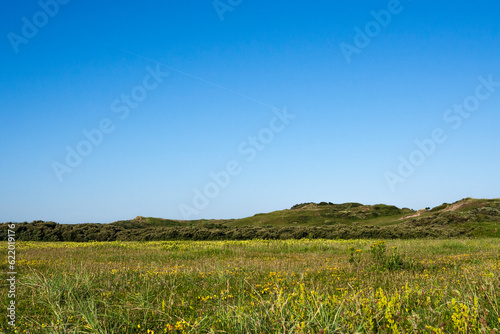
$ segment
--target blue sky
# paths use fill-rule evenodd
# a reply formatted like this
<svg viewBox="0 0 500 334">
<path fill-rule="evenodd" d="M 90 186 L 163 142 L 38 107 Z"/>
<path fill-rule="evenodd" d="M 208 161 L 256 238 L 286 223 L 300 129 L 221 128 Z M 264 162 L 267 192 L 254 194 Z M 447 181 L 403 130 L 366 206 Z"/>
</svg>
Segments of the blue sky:
<svg viewBox="0 0 500 334">
<path fill-rule="evenodd" d="M 0 4 L 0 142 L 0 221 L 50 220 L 62 223 L 105 222 L 144 216 L 184 219 L 207 218 L 237 218 L 291 207 L 296 203 L 328 201 L 338 203 L 354 201 L 366 204 L 386 203 L 416 209 L 470 197 L 488 198 L 499 197 L 500 95 L 500 4 L 491 1 L 465 2 L 410 0 L 338 2 L 233 1 L 153 1 L 143 2 L 61 1 L 22 2 L 7 0 Z M 69 165 L 67 161 L 68 148 L 80 156 Z M 465 104 L 468 109 L 459 114 L 452 106 Z M 441 129 L 441 140 L 431 137 L 435 129 Z M 429 144 L 427 150 L 417 147 L 416 140 Z M 94 133 L 93 144 L 82 132 Z M 218 183 L 213 180 L 211 173 L 222 175 Z M 132 95 L 128 105 L 121 99 Z"/>
</svg>

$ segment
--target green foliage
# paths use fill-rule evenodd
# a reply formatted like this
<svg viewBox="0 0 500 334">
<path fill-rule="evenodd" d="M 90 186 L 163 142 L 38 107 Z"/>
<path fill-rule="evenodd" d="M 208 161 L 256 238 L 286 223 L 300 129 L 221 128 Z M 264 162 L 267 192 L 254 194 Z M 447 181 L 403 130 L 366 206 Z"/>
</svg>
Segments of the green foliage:
<svg viewBox="0 0 500 334">
<path fill-rule="evenodd" d="M 87 224 L 67 225 L 50 222 L 42 222 L 38 221 L 31 223 L 16 223 L 17 240 L 24 241 L 74 241 L 78 242 L 99 241 L 149 241 L 172 240 L 239 240 L 262 239 L 300 239 L 304 238 L 317 239 L 321 238 L 330 239 L 384 238 L 389 239 L 432 238 L 472 236 L 473 228 L 456 228 L 448 226 L 439 226 L 435 224 L 426 224 L 418 222 L 401 223 L 397 225 L 379 226 L 356 224 L 351 225 L 339 224 L 324 226 L 288 226 L 284 227 L 238 226 L 226 226 L 218 224 L 213 224 L 193 226 L 164 227 L 127 228 L 106 224 Z M 7 238 L 7 224 L 0 224 L 0 241 Z"/>
<path fill-rule="evenodd" d="M 413 263 L 409 261 L 404 259 L 396 250 L 395 246 L 391 247 L 391 254 L 387 257 L 387 249 L 385 241 L 378 241 L 371 245 L 370 250 L 373 260 L 378 267 L 389 270 L 395 270 L 413 267 Z"/>
<path fill-rule="evenodd" d="M 16 223 L 16 240 L 35 241 L 74 241 L 78 242 L 126 240 L 135 241 L 176 240 L 230 240 L 269 239 L 300 239 L 304 238 L 315 239 L 355 239 L 359 238 L 388 239 L 479 237 L 500 236 L 500 199 L 486 200 L 477 200 L 468 198 L 449 205 L 448 204 L 415 215 L 415 211 L 381 204 L 375 205 L 362 205 L 358 203 L 335 204 L 324 202 L 319 204 L 305 203 L 294 206 L 289 210 L 277 211 L 241 219 L 221 220 L 200 220 L 184 221 L 145 217 L 137 217 L 131 220 L 118 221 L 110 224 L 79 224 L 69 225 L 40 221 Z M 0 224 L 0 241 L 7 239 L 7 224 Z"/>
<path fill-rule="evenodd" d="M 398 215 L 402 213 L 400 209 L 394 206 L 385 205 L 383 204 L 378 204 L 373 206 L 373 211 L 372 215 L 379 216 L 391 216 Z"/>
<path fill-rule="evenodd" d="M 371 245 L 370 249 L 372 256 L 373 259 L 377 264 L 381 265 L 385 263 L 386 261 L 386 256 L 385 251 L 386 253 L 386 248 L 385 241 L 378 241 Z"/>
<path fill-rule="evenodd" d="M 394 270 L 401 269 L 407 267 L 409 263 L 406 262 L 401 255 L 397 252 L 396 251 L 395 247 L 392 247 L 392 251 L 391 255 L 387 258 L 385 265 L 385 268 L 389 270 Z"/>
<path fill-rule="evenodd" d="M 354 247 L 350 247 L 348 248 L 349 256 L 348 262 L 350 263 L 359 264 L 361 261 L 361 254 L 362 250 L 361 249 L 357 249 Z"/>
</svg>

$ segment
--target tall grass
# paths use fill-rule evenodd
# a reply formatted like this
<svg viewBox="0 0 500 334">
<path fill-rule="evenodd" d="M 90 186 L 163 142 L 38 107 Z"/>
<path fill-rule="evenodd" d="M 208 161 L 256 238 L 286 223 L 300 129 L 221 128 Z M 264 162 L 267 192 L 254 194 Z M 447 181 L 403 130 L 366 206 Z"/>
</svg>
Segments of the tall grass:
<svg viewBox="0 0 500 334">
<path fill-rule="evenodd" d="M 316 333 L 495 333 L 499 327 L 500 309 L 499 278 L 500 270 L 500 239 L 469 240 L 388 240 L 384 241 L 362 240 L 339 241 L 327 240 L 273 240 L 191 242 L 187 241 L 155 242 L 55 243 L 18 242 L 18 256 L 17 333 Z M 0 329 L 6 333 L 15 332 L 7 325 L 6 317 L 0 317 Z M 6 294 L 2 298 L 2 309 L 6 309 Z M 2 259 L 2 269 L 6 272 L 6 259 Z"/>
</svg>

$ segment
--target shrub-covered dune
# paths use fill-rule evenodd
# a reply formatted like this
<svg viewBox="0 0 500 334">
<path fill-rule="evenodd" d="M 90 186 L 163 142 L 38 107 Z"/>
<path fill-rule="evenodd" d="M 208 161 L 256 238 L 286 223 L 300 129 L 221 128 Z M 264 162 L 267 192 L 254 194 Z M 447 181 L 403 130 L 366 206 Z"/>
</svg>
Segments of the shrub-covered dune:
<svg viewBox="0 0 500 334">
<path fill-rule="evenodd" d="M 260 214 L 240 219 L 216 220 L 194 220 L 186 221 L 146 217 L 137 217 L 133 219 L 114 222 L 109 224 L 62 224 L 40 221 L 16 223 L 17 240 L 36 241 L 98 241 L 131 240 L 135 241 L 158 240 L 223 240 L 319 238 L 336 239 L 381 238 L 388 239 L 470 237 L 500 237 L 500 199 L 478 199 L 466 198 L 454 203 L 445 203 L 439 206 L 416 211 L 406 208 L 401 209 L 394 206 L 380 204 L 376 205 L 364 205 L 357 203 L 334 204 L 325 202 L 298 204 L 289 209 Z M 0 240 L 7 240 L 7 224 L 0 224 Z"/>
</svg>

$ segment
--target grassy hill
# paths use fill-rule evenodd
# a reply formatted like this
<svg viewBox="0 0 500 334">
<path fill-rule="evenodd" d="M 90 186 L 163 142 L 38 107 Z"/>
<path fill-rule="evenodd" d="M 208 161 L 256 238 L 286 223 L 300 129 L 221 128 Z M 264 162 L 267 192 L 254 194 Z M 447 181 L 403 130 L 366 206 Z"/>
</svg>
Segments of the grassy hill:
<svg viewBox="0 0 500 334">
<path fill-rule="evenodd" d="M 111 224 L 129 229 L 136 228 L 175 227 L 226 227 L 269 227 L 279 228 L 288 227 L 363 226 L 386 227 L 393 225 L 395 227 L 423 227 L 447 229 L 461 228 L 471 232 L 470 234 L 476 236 L 495 236 L 500 237 L 500 198 L 492 199 L 481 199 L 465 198 L 453 203 L 445 203 L 431 209 L 422 209 L 417 211 L 410 209 L 381 204 L 373 205 L 365 205 L 358 203 L 352 203 L 334 204 L 329 202 L 296 204 L 289 209 L 257 214 L 253 216 L 239 219 L 217 220 L 193 220 L 185 221 L 146 217 L 136 217 L 135 219 L 115 222 Z"/>
<path fill-rule="evenodd" d="M 186 226 L 209 226 L 213 225 L 236 226 L 265 226 L 269 227 L 298 226 L 321 226 L 339 224 L 349 224 L 355 222 L 359 222 L 375 224 L 389 224 L 399 222 L 402 217 L 416 212 L 407 208 L 402 209 L 392 206 L 382 204 L 372 205 L 363 205 L 359 203 L 351 203 L 337 204 L 322 202 L 320 203 L 305 203 L 296 205 L 289 209 L 265 213 L 260 213 L 253 216 L 240 219 L 214 220 L 173 220 L 160 218 L 146 217 L 139 216 L 131 220 L 124 220 L 111 223 L 112 225 L 119 226 L 129 229 L 134 228 L 157 227 Z"/>
<path fill-rule="evenodd" d="M 408 209 L 400 209 L 394 206 L 380 204 L 376 205 L 363 205 L 359 203 L 352 203 L 336 204 L 323 202 L 318 204 L 312 203 L 307 203 L 295 205 L 290 209 L 272 212 L 265 214 L 257 214 L 251 217 L 235 220 L 227 224 L 234 226 L 290 226 L 320 226 L 342 224 L 350 224 L 356 222 L 375 224 L 381 224 L 393 222 L 397 222 L 403 216 L 413 213 L 415 211 Z"/>
<path fill-rule="evenodd" d="M 465 198 L 451 204 L 445 203 L 422 213 L 418 216 L 405 219 L 408 223 L 416 225 L 424 226 L 432 224 L 439 225 L 450 228 L 459 227 L 473 230 L 473 236 L 481 236 L 500 237 L 500 198 L 492 199 L 481 199 Z"/>
<path fill-rule="evenodd" d="M 306 203 L 295 205 L 289 209 L 257 214 L 253 216 L 240 219 L 212 220 L 177 220 L 139 216 L 133 219 L 118 221 L 108 224 L 81 224 L 69 225 L 40 221 L 16 224 L 17 240 L 52 241 L 94 241 L 129 240 L 238 240 L 259 238 L 263 239 L 318 238 L 341 239 L 366 238 L 438 238 L 461 237 L 500 237 L 500 199 L 480 199 L 466 198 L 453 203 L 445 203 L 434 208 L 421 209 L 417 211 L 383 204 L 365 205 L 358 203 L 350 203 L 336 204 L 324 202 L 318 203 Z M 0 224 L 0 240 L 5 240 L 7 235 L 7 224 Z"/>
</svg>

